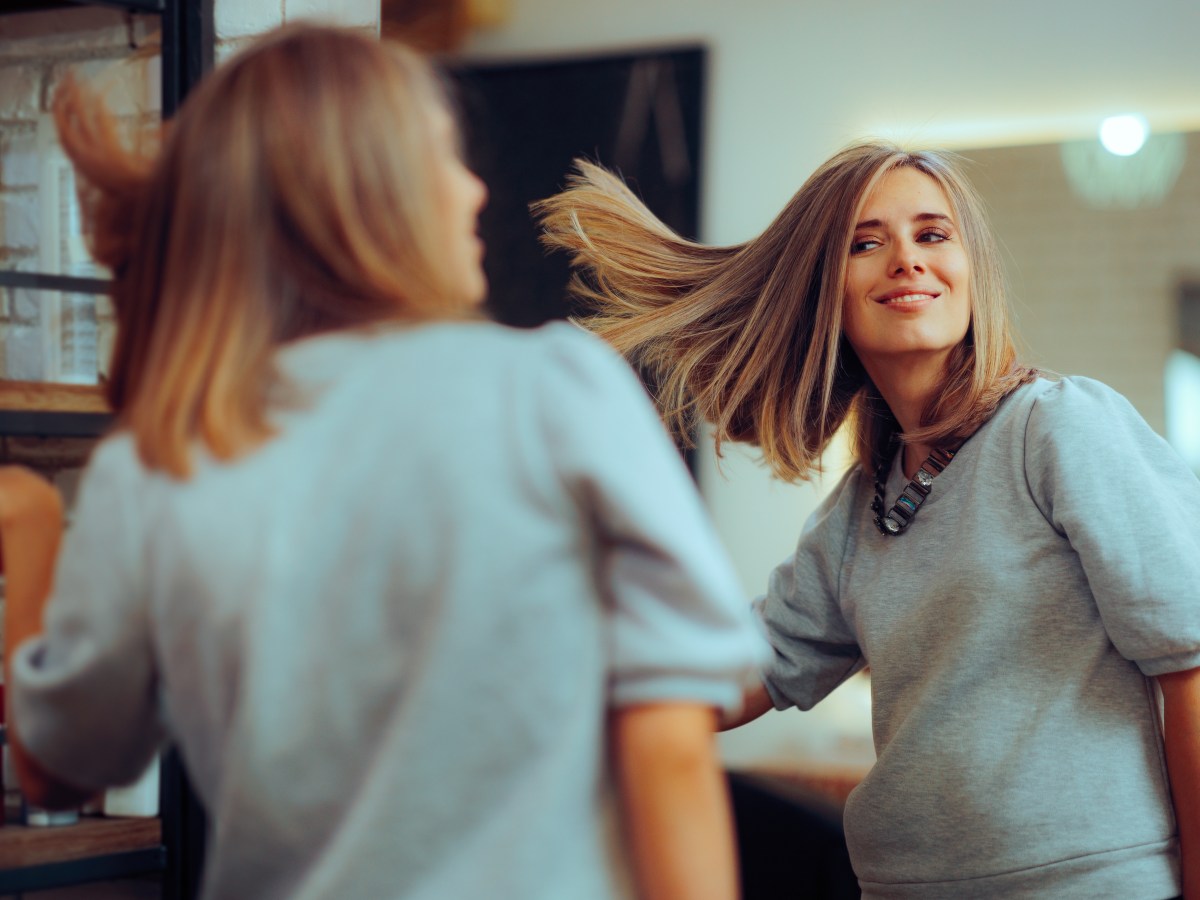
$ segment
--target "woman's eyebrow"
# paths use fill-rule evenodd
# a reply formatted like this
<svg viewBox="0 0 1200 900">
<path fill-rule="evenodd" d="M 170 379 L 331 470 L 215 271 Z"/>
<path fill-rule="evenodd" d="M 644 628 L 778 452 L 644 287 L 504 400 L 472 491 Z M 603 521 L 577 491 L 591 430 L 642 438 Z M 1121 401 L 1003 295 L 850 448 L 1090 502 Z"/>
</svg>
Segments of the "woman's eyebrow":
<svg viewBox="0 0 1200 900">
<path fill-rule="evenodd" d="M 947 215 L 941 213 L 929 212 L 924 212 L 913 216 L 912 221 L 916 222 L 933 221 L 939 221 L 952 222 L 951 218 Z M 863 220 L 855 226 L 855 229 L 880 227 L 885 225 L 885 221 L 878 219 Z"/>
</svg>

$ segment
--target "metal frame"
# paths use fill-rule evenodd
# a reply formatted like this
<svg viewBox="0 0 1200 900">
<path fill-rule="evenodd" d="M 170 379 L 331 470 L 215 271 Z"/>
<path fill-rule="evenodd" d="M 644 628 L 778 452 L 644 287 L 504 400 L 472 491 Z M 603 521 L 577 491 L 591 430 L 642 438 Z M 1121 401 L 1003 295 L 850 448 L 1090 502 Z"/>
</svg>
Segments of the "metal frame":
<svg viewBox="0 0 1200 900">
<path fill-rule="evenodd" d="M 0 271 L 0 286 L 50 291 L 60 291 L 103 295 L 108 293 L 110 282 L 105 279 L 86 278 L 74 276 L 15 271 Z"/>
</svg>

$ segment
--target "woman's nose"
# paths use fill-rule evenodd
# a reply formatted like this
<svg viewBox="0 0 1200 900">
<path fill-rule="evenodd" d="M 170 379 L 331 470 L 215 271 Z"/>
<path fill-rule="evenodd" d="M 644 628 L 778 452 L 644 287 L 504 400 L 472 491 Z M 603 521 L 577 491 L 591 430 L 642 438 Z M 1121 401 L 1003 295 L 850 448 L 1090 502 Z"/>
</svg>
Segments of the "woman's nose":
<svg viewBox="0 0 1200 900">
<path fill-rule="evenodd" d="M 891 271 L 893 275 L 900 275 L 908 271 L 923 272 L 924 268 L 920 260 L 920 255 L 916 246 L 907 242 L 897 242 L 894 247 L 891 263 Z"/>
</svg>

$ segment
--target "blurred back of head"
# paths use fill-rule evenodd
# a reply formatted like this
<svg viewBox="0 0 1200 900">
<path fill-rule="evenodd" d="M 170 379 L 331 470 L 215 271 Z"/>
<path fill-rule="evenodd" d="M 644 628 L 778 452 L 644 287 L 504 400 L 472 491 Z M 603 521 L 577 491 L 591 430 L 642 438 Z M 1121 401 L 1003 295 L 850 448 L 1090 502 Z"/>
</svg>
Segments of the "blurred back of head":
<svg viewBox="0 0 1200 900">
<path fill-rule="evenodd" d="M 432 130 L 434 114 L 445 102 L 430 66 L 412 51 L 358 33 L 313 25 L 293 25 L 272 32 L 207 76 L 186 100 L 154 153 L 134 152 L 121 141 L 119 123 L 87 88 L 68 78 L 55 95 L 54 110 L 63 146 L 79 173 L 81 201 L 93 254 L 114 273 L 113 299 L 118 329 L 107 392 L 122 426 L 133 430 L 144 462 L 184 477 L 189 470 L 187 446 L 198 437 L 217 458 L 232 458 L 270 436 L 266 402 L 277 381 L 272 352 L 282 343 L 314 334 L 389 320 L 419 320 L 471 317 L 474 305 L 456 294 L 436 240 L 440 211 L 430 175 L 441 149 Z"/>
</svg>

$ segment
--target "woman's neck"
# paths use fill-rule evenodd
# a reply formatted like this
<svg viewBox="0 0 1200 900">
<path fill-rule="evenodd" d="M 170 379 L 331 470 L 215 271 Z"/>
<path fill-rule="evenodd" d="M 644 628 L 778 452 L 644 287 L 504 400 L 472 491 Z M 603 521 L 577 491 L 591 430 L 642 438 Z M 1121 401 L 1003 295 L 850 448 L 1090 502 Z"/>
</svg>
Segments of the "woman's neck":
<svg viewBox="0 0 1200 900">
<path fill-rule="evenodd" d="M 864 364 L 868 374 L 903 431 L 909 433 L 921 427 L 924 412 L 941 386 L 944 375 L 944 357 L 934 359 L 924 358 L 915 362 L 911 358 L 899 357 Z M 902 466 L 905 476 L 911 479 L 933 448 L 925 443 L 906 444 Z"/>
</svg>

